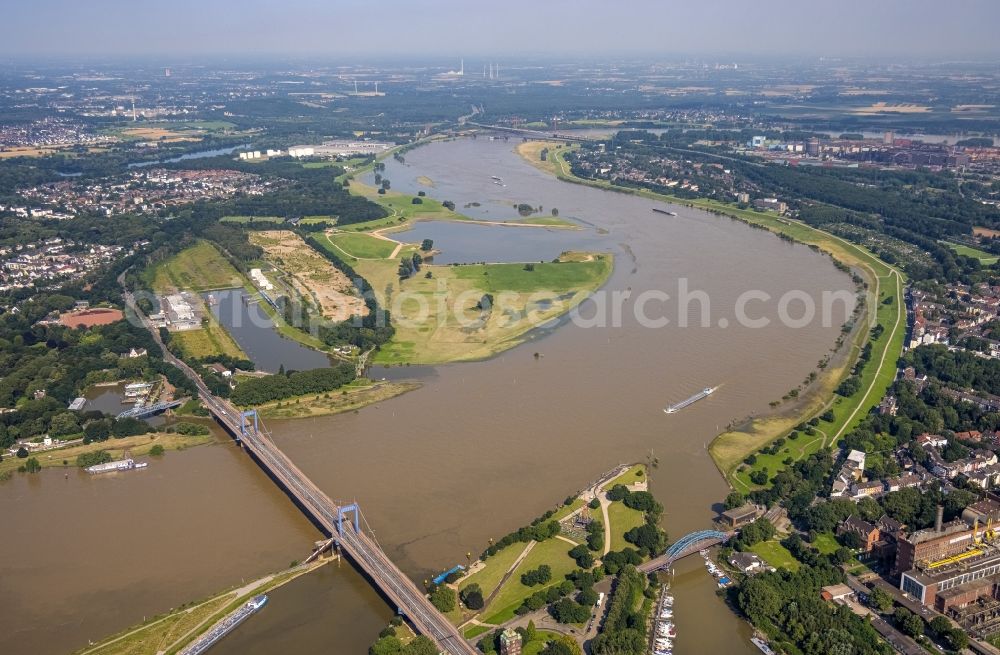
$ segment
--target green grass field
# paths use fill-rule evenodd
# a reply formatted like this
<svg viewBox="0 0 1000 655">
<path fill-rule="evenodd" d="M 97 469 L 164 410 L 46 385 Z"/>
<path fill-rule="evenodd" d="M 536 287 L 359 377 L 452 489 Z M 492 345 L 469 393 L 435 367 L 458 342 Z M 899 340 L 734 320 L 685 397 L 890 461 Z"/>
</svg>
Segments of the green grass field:
<svg viewBox="0 0 1000 655">
<path fill-rule="evenodd" d="M 814 541 L 811 545 L 823 554 L 830 554 L 836 551 L 840 546 L 833 534 L 829 533 L 818 533 Z"/>
<path fill-rule="evenodd" d="M 581 262 L 571 261 L 555 263 L 551 262 L 532 264 L 534 271 L 527 271 L 524 264 L 505 264 L 467 265 L 453 267 L 455 279 L 477 281 L 477 287 L 494 294 L 504 292 L 527 293 L 538 291 L 559 291 L 565 289 L 599 286 L 607 276 L 608 260 L 598 254 L 594 260 Z"/>
<path fill-rule="evenodd" d="M 558 538 L 553 538 L 536 544 L 530 553 L 521 563 L 493 601 L 483 610 L 482 615 L 487 616 L 484 623 L 501 624 L 514 617 L 514 611 L 522 602 L 527 597 L 554 584 L 560 584 L 565 578 L 566 574 L 576 569 L 576 562 L 567 555 L 572 545 Z M 536 568 L 542 564 L 548 564 L 552 570 L 552 578 L 550 584 L 527 587 L 520 583 L 520 576 L 527 571 Z"/>
<path fill-rule="evenodd" d="M 643 525 L 645 521 L 643 513 L 627 507 L 621 501 L 611 502 L 608 512 L 611 533 L 611 551 L 619 551 L 626 547 L 635 547 L 624 540 L 624 534 L 633 528 Z"/>
<path fill-rule="evenodd" d="M 344 253 L 352 257 L 362 259 L 384 259 L 390 256 L 397 246 L 394 242 L 362 233 L 355 233 L 333 232 L 328 237 L 329 241 L 335 245 Z"/>
<path fill-rule="evenodd" d="M 766 562 L 770 565 L 776 568 L 783 568 L 793 571 L 797 571 L 801 565 L 799 561 L 795 559 L 789 551 L 777 541 L 771 540 L 756 544 L 749 549 L 758 555 Z"/>
<path fill-rule="evenodd" d="M 183 289 L 197 292 L 242 286 L 242 278 L 236 270 L 213 245 L 205 241 L 200 241 L 186 249 L 146 271 L 147 281 L 155 292 L 162 293 Z"/>
<path fill-rule="evenodd" d="M 488 598 L 490 594 L 494 591 L 505 573 L 521 554 L 526 546 L 525 543 L 517 542 L 507 547 L 485 560 L 485 567 L 464 579 L 459 585 L 459 589 L 464 589 L 469 585 L 475 583 L 480 585 L 484 598 Z"/>
<path fill-rule="evenodd" d="M 1000 261 L 1000 257 L 985 251 L 965 245 L 946 241 L 942 241 L 942 243 L 954 250 L 957 254 L 978 259 L 984 265 L 991 265 L 995 262 Z"/>
<path fill-rule="evenodd" d="M 602 486 L 603 489 L 609 490 L 618 484 L 631 485 L 646 480 L 645 469 L 645 464 L 637 464 L 630 467 L 620 475 Z"/>
</svg>

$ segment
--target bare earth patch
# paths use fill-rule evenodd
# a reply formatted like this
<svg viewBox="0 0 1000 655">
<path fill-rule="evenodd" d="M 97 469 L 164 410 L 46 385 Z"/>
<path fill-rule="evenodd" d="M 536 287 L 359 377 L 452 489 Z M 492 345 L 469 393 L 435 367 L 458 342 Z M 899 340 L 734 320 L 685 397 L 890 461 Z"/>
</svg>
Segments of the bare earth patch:
<svg viewBox="0 0 1000 655">
<path fill-rule="evenodd" d="M 252 231 L 250 237 L 252 242 L 264 248 L 267 260 L 284 273 L 288 281 L 298 293 L 313 300 L 320 308 L 322 315 L 333 322 L 340 322 L 356 315 L 367 316 L 368 308 L 347 276 L 307 244 L 294 232 L 286 230 Z"/>
</svg>

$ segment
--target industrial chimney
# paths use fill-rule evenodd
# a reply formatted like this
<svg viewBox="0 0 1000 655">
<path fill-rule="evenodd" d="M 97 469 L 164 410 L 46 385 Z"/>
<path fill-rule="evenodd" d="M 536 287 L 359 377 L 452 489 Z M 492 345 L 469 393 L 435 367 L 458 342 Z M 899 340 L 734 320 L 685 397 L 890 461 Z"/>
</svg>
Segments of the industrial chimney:
<svg viewBox="0 0 1000 655">
<path fill-rule="evenodd" d="M 936 519 L 935 524 L 935 530 L 939 533 L 943 531 L 943 514 L 944 510 L 943 505 L 939 504 L 937 507 Z"/>
</svg>

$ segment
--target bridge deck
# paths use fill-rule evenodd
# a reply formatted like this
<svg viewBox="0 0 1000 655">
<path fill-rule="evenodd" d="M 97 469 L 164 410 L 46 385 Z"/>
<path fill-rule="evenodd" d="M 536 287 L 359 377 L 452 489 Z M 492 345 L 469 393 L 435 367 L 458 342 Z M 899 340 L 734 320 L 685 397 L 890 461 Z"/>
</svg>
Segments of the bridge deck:
<svg viewBox="0 0 1000 655">
<path fill-rule="evenodd" d="M 244 432 L 242 412 L 228 402 L 213 395 L 199 375 L 185 363 L 169 353 L 160 339 L 158 331 L 139 310 L 131 293 L 124 293 L 126 304 L 142 320 L 164 352 L 164 359 L 179 369 L 196 385 L 201 400 L 214 417 L 236 437 L 240 437 L 244 447 L 254 455 L 262 467 L 280 483 L 287 491 L 339 544 L 342 549 L 414 625 L 417 631 L 433 640 L 443 652 L 453 655 L 479 655 L 478 650 L 465 640 L 457 628 L 433 606 L 423 592 L 395 565 L 375 542 L 362 531 L 356 531 L 350 522 L 343 522 L 343 532 L 338 531 L 341 508 L 314 484 L 273 442 L 267 435 L 259 432 L 251 425 Z"/>
</svg>

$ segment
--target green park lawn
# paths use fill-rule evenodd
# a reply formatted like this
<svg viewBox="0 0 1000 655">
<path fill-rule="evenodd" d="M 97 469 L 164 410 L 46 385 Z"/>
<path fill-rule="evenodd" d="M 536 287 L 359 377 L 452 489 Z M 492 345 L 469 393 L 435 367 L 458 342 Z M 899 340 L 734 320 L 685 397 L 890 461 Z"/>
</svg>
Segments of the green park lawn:
<svg viewBox="0 0 1000 655">
<path fill-rule="evenodd" d="M 823 554 L 830 554 L 836 551 L 840 546 L 832 533 L 819 533 L 811 545 Z"/>
<path fill-rule="evenodd" d="M 529 554 L 517 568 L 488 607 L 484 608 L 482 615 L 489 617 L 483 622 L 499 625 L 513 618 L 515 609 L 529 596 L 554 584 L 562 584 L 567 574 L 577 568 L 575 561 L 568 556 L 568 552 L 573 546 L 562 539 L 553 538 L 537 543 Z M 552 571 L 552 578 L 548 584 L 528 587 L 521 584 L 520 578 L 523 573 L 536 568 L 542 564 L 548 564 Z"/>
<path fill-rule="evenodd" d="M 797 571 L 801 565 L 799 561 L 795 559 L 789 551 L 777 541 L 771 540 L 756 544 L 749 549 L 758 555 L 766 562 L 770 565 L 776 568 L 783 568 L 793 571 Z"/>
<path fill-rule="evenodd" d="M 635 547 L 624 540 L 624 534 L 633 528 L 642 526 L 645 522 L 645 518 L 642 512 L 626 507 L 622 501 L 611 502 L 608 508 L 608 514 L 611 532 L 611 541 L 610 550 L 619 551 L 626 547 Z"/>
<path fill-rule="evenodd" d="M 523 551 L 527 544 L 521 542 L 517 542 L 501 550 L 494 555 L 485 560 L 485 567 L 462 580 L 459 584 L 459 589 L 463 589 L 472 584 L 479 584 L 486 599 L 496 588 L 505 573 L 513 564 Z"/>
</svg>

